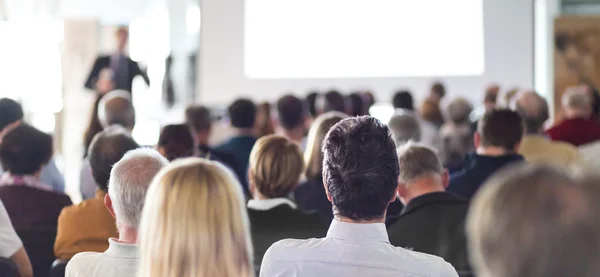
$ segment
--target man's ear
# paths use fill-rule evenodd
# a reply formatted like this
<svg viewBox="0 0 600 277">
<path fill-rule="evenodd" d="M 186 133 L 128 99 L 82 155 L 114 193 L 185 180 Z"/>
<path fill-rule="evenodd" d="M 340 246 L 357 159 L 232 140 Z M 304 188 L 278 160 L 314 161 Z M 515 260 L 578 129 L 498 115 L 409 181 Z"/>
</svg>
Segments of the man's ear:
<svg viewBox="0 0 600 277">
<path fill-rule="evenodd" d="M 333 203 L 332 200 L 332 198 L 328 190 L 328 187 L 324 176 L 323 178 L 323 184 L 326 194 L 327 198 L 329 202 Z"/>
<path fill-rule="evenodd" d="M 479 148 L 481 141 L 481 137 L 479 133 L 477 132 L 475 132 L 474 135 L 474 143 L 475 149 Z"/>
<path fill-rule="evenodd" d="M 445 189 L 447 189 L 449 185 L 450 179 L 450 175 L 448 170 L 446 169 L 444 169 L 444 171 L 441 176 L 442 178 L 442 183 Z"/>
<path fill-rule="evenodd" d="M 113 218 L 117 218 L 116 217 L 113 207 L 112 200 L 109 195 L 110 194 L 106 194 L 104 198 L 104 203 L 107 209 Z"/>
<path fill-rule="evenodd" d="M 408 201 L 407 200 L 408 191 L 406 185 L 399 182 L 396 190 L 396 197 L 400 199 L 401 202 L 405 205 L 406 205 Z M 396 199 L 394 197 L 391 202 L 392 202 Z"/>
</svg>

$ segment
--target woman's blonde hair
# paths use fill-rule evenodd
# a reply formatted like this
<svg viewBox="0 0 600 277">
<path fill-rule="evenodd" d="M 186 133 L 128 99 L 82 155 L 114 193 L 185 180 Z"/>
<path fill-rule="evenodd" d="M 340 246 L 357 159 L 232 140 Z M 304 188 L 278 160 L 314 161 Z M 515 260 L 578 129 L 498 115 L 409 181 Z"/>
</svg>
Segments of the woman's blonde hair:
<svg viewBox="0 0 600 277">
<path fill-rule="evenodd" d="M 287 197 L 296 187 L 303 173 L 305 168 L 301 150 L 299 146 L 295 143 L 282 136 L 274 135 L 268 135 L 259 139 L 254 146 L 250 155 L 249 165 L 250 171 L 250 183 L 264 196 L 270 198 Z"/>
<path fill-rule="evenodd" d="M 323 156 L 321 147 L 327 133 L 334 125 L 343 119 L 348 117 L 347 115 L 339 112 L 329 112 L 319 116 L 313 123 L 309 131 L 304 157 L 306 164 L 306 170 L 305 174 L 307 179 L 321 179 Z"/>
<path fill-rule="evenodd" d="M 229 170 L 217 163 L 197 158 L 188 158 L 174 162 L 162 170 L 155 178 L 148 191 L 140 228 L 140 260 L 139 277 L 164 277 L 168 276 L 189 277 L 248 277 L 253 275 L 252 250 L 248 226 L 248 221 L 240 185 Z"/>
</svg>

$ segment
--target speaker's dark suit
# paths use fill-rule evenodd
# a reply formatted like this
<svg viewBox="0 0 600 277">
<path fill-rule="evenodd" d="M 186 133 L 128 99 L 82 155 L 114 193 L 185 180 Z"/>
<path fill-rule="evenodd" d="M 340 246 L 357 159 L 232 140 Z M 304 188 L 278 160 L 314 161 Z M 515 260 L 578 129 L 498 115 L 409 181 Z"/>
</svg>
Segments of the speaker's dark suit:
<svg viewBox="0 0 600 277">
<path fill-rule="evenodd" d="M 115 84 L 115 89 L 122 89 L 131 92 L 133 80 L 136 76 L 141 75 L 147 84 L 149 84 L 149 80 L 146 74 L 142 71 L 137 63 L 126 56 L 117 57 L 104 55 L 98 57 L 95 61 L 91 71 L 85 83 L 85 87 L 89 89 L 95 89 L 95 85 L 99 77 L 100 73 L 103 69 L 113 69 L 113 80 Z"/>
</svg>

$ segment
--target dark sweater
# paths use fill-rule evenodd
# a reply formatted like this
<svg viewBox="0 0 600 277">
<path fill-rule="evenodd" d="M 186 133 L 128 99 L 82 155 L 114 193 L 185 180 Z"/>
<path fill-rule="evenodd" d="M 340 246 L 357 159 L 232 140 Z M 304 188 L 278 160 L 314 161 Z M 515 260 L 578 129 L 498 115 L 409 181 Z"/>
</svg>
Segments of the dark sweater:
<svg viewBox="0 0 600 277">
<path fill-rule="evenodd" d="M 301 210 L 307 212 L 315 212 L 319 214 L 323 219 L 329 222 L 333 219 L 332 203 L 328 201 L 322 179 L 318 178 L 320 179 L 308 180 L 300 184 L 296 189 L 294 193 L 295 200 Z"/>
<path fill-rule="evenodd" d="M 293 208 L 286 204 L 282 204 L 265 211 L 248 209 L 248 213 L 250 221 L 252 239 L 254 250 L 254 254 L 255 270 L 259 271 L 263 256 L 270 246 L 277 241 L 284 239 L 297 239 L 320 238 L 324 237 L 327 232 L 328 226 L 319 215 L 314 213 L 308 214 Z"/>
<path fill-rule="evenodd" d="M 241 183 L 244 187 L 244 191 L 247 197 L 249 197 L 248 181 L 247 177 L 247 173 L 249 161 L 250 154 L 254 145 L 256 141 L 256 138 L 249 136 L 238 136 L 232 138 L 226 142 L 219 146 L 214 148 L 213 150 L 221 154 L 221 156 L 230 156 L 232 159 L 234 164 L 231 165 L 234 171 L 238 177 Z"/>
<path fill-rule="evenodd" d="M 470 200 L 489 177 L 507 165 L 524 161 L 524 159 L 521 155 L 515 154 L 508 154 L 510 155 L 498 156 L 489 156 L 475 155 L 474 158 L 470 159 L 470 163 L 462 170 L 452 175 L 448 189 L 448 191 L 458 195 L 468 200 Z"/>
<path fill-rule="evenodd" d="M 53 192 L 25 186 L 4 186 L 0 188 L 0 198 L 4 204 L 14 227 L 16 231 L 35 229 L 47 227 L 52 227 L 56 228 L 59 214 L 64 207 L 72 204 L 70 198 L 66 195 Z"/>
</svg>

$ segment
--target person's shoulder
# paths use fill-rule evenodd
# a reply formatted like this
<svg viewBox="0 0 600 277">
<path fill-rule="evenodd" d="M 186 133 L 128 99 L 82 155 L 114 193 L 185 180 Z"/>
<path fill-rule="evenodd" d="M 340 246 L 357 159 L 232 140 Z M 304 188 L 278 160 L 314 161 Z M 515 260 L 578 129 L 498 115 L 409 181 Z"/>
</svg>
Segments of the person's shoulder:
<svg viewBox="0 0 600 277">
<path fill-rule="evenodd" d="M 281 240 L 271 245 L 267 251 L 265 257 L 269 256 L 271 260 L 285 259 L 294 256 L 304 256 L 304 254 L 312 251 L 321 243 L 326 239 L 287 239 Z"/>
<path fill-rule="evenodd" d="M 395 247 L 398 260 L 403 262 L 401 263 L 408 265 L 413 266 L 417 268 L 427 268 L 438 272 L 438 276 L 448 277 L 449 276 L 458 276 L 455 269 L 447 262 L 443 258 L 436 256 L 420 252 L 405 249 L 401 247 Z"/>
<path fill-rule="evenodd" d="M 85 274 L 90 266 L 92 266 L 96 261 L 99 258 L 103 255 L 103 253 L 95 252 L 82 252 L 73 256 L 69 261 L 66 267 L 66 276 L 82 276 L 80 274 Z"/>
<path fill-rule="evenodd" d="M 60 218 L 70 218 L 79 216 L 84 214 L 88 215 L 90 215 L 85 212 L 93 208 L 93 206 L 99 205 L 97 204 L 98 200 L 95 198 L 90 198 L 92 199 L 85 200 L 77 204 L 73 204 L 65 207 L 61 210 Z"/>
</svg>

